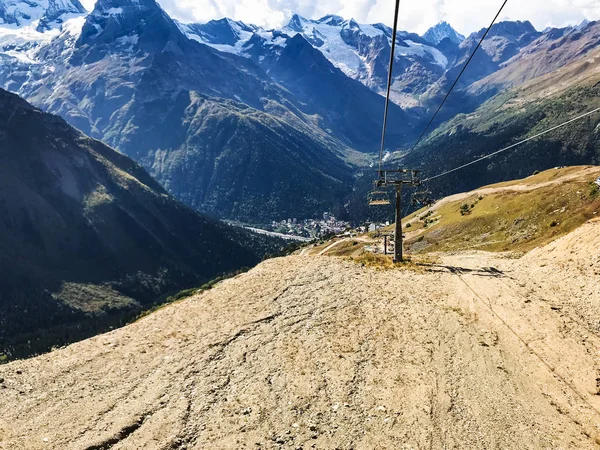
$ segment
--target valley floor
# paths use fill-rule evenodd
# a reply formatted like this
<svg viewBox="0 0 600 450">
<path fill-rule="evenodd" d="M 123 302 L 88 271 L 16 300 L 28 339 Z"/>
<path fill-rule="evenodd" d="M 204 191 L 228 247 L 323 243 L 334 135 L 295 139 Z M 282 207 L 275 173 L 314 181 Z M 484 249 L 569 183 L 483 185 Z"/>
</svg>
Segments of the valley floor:
<svg viewBox="0 0 600 450">
<path fill-rule="evenodd" d="M 349 449 L 446 449 L 453 448 L 544 449 L 600 449 L 600 221 L 594 221 L 560 239 L 521 258 L 478 252 L 442 255 L 438 264 L 386 270 L 363 266 L 347 259 L 322 256 L 296 256 L 267 261 L 248 273 L 222 283 L 213 290 L 168 307 L 128 327 L 31 360 L 13 363 L 0 368 L 0 449 L 236 449 L 240 448 Z"/>
</svg>

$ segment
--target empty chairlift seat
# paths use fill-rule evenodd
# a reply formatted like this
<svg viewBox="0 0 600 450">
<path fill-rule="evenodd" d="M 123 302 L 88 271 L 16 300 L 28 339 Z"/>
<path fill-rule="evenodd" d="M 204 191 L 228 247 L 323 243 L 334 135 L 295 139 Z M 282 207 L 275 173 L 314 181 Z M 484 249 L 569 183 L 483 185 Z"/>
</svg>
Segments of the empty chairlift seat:
<svg viewBox="0 0 600 450">
<path fill-rule="evenodd" d="M 369 194 L 368 199 L 370 207 L 371 206 L 382 206 L 389 205 L 390 203 L 389 196 L 387 192 L 383 191 L 374 191 Z"/>
</svg>

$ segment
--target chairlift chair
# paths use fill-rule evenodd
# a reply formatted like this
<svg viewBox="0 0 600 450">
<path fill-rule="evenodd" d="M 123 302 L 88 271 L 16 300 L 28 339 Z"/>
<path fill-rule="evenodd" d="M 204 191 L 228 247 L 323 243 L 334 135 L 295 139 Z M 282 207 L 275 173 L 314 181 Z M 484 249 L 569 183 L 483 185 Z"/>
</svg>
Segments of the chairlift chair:
<svg viewBox="0 0 600 450">
<path fill-rule="evenodd" d="M 428 190 L 424 190 L 426 191 L 415 192 L 412 199 L 412 204 L 414 207 L 421 206 L 429 206 L 435 202 L 432 198 L 432 192 Z"/>
<path fill-rule="evenodd" d="M 375 190 L 370 193 L 368 197 L 370 207 L 371 206 L 385 206 L 390 204 L 388 193 L 384 191 L 379 191 Z"/>
</svg>

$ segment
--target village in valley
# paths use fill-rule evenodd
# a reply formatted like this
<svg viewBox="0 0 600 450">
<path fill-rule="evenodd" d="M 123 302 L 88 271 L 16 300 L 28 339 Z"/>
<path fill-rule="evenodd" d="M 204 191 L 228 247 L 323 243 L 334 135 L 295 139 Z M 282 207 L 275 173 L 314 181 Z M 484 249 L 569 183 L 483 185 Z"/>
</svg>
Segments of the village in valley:
<svg viewBox="0 0 600 450">
<path fill-rule="evenodd" d="M 390 225 L 389 221 L 384 223 L 366 223 L 354 229 L 350 223 L 339 219 L 329 212 L 325 212 L 321 219 L 311 219 L 299 220 L 295 218 L 287 219 L 280 221 L 273 221 L 270 225 L 264 228 L 268 231 L 286 235 L 294 236 L 313 239 L 319 239 L 328 236 L 350 234 L 360 232 L 360 233 L 377 231 L 379 229 Z"/>
<path fill-rule="evenodd" d="M 299 220 L 295 218 L 291 218 L 280 221 L 274 221 L 271 223 L 268 231 L 271 231 L 282 234 L 314 239 L 329 235 L 335 235 L 343 233 L 347 230 L 351 229 L 350 223 L 337 219 L 332 213 L 324 212 L 321 219 L 311 219 Z"/>
</svg>

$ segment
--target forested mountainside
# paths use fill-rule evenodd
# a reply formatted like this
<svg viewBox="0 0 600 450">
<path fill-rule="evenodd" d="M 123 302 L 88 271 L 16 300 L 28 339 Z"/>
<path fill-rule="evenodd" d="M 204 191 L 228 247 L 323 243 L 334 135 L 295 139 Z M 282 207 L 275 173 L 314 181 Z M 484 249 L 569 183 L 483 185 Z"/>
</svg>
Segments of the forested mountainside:
<svg viewBox="0 0 600 450">
<path fill-rule="evenodd" d="M 536 78 L 522 85 L 495 96 L 471 114 L 457 116 L 443 125 L 421 146 L 413 152 L 397 159 L 393 158 L 393 162 L 422 168 L 431 176 L 464 164 L 563 123 L 600 106 L 600 75 L 593 61 L 600 61 L 600 47 L 593 52 L 586 53 L 586 57 L 541 77 Z M 525 144 L 432 182 L 439 195 L 473 189 L 481 185 L 529 175 L 536 171 L 558 166 L 600 163 L 600 114 L 593 114 L 581 120 L 547 134 Z"/>
<path fill-rule="evenodd" d="M 162 118 L 163 126 L 159 129 L 149 126 L 145 119 L 152 123 L 152 110 L 140 109 L 136 115 L 139 121 L 139 138 L 131 143 L 137 147 L 155 146 L 156 150 L 137 157 L 167 189 L 187 204 L 221 218 L 235 218 L 252 223 L 264 223 L 284 217 L 309 217 L 320 211 L 331 210 L 341 214 L 343 201 L 353 182 L 353 173 L 350 166 L 343 160 L 335 141 L 323 133 L 306 133 L 302 123 L 294 124 L 234 101 L 218 101 L 195 93 L 181 92 L 174 101 L 168 115 Z"/>
<path fill-rule="evenodd" d="M 22 356 L 93 334 L 163 300 L 166 296 L 182 289 L 200 285 L 215 277 L 258 263 L 266 253 L 277 251 L 280 244 L 202 216 L 175 200 L 135 162 L 72 128 L 63 119 L 44 113 L 12 94 L 0 89 L 0 273 L 0 355 Z"/>
</svg>

